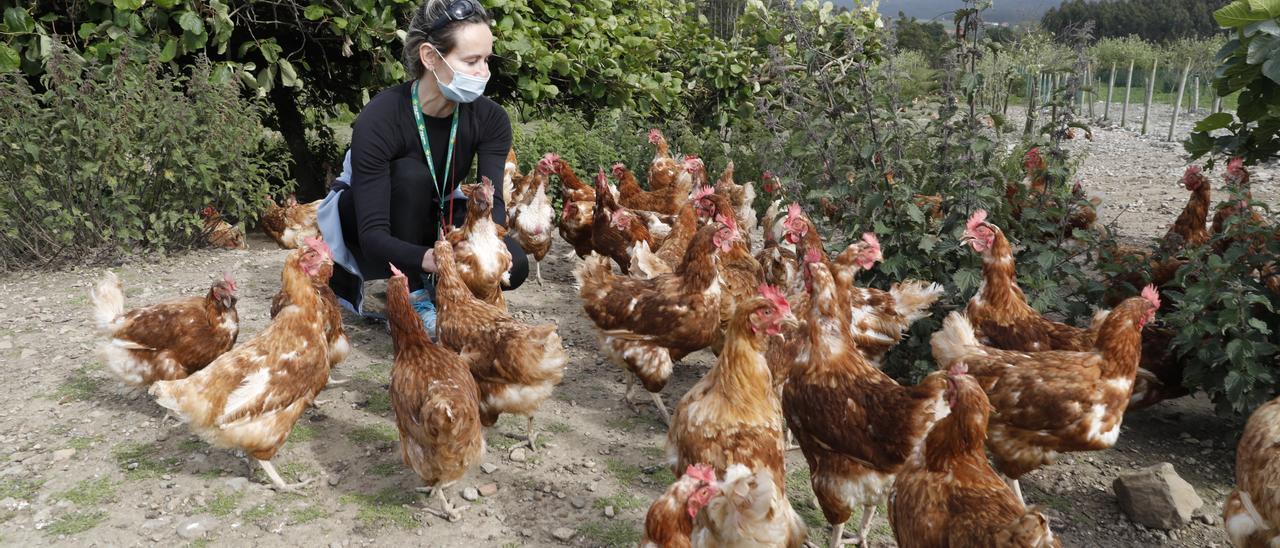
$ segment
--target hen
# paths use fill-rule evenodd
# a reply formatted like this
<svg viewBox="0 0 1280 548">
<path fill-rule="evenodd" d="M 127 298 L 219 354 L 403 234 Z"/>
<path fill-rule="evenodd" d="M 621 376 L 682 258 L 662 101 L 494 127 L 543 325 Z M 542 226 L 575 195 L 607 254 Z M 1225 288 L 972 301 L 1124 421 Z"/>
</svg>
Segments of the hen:
<svg viewBox="0 0 1280 548">
<path fill-rule="evenodd" d="M 513 231 L 521 247 L 534 261 L 535 275 L 539 285 L 544 285 L 539 265 L 550 251 L 552 240 L 551 228 L 554 220 L 554 210 L 546 192 L 546 176 L 539 174 L 531 174 L 525 180 L 532 180 L 533 187 L 532 191 L 524 191 L 524 187 L 518 187 L 516 201 L 508 203 L 508 228 Z"/>
<path fill-rule="evenodd" d="M 646 223 L 637 215 L 617 204 L 603 170 L 600 171 L 596 179 L 601 192 L 597 193 L 592 214 L 591 245 L 595 252 L 610 258 L 616 263 L 623 274 L 628 274 L 631 262 L 630 250 L 636 242 L 646 242 L 652 250 L 656 245 Z"/>
<path fill-rule="evenodd" d="M 714 495 L 694 518 L 692 534 L 692 546 L 709 548 L 732 547 L 780 547 L 797 548 L 805 544 L 807 529 L 799 515 L 795 513 L 786 497 L 781 485 L 770 468 L 759 469 L 753 473 L 746 465 L 734 464 L 728 468 Z"/>
<path fill-rule="evenodd" d="M 708 188 L 694 194 L 694 199 L 685 201 L 680 208 L 673 226 L 667 236 L 655 251 L 645 242 L 637 242 L 630 251 L 633 275 L 648 278 L 670 272 L 682 259 L 691 239 L 699 227 L 699 212 L 695 211 L 694 203 L 698 196 L 711 192 Z"/>
<path fill-rule="evenodd" d="M 208 206 L 201 210 L 200 215 L 204 221 L 202 234 L 205 240 L 211 245 L 226 249 L 247 249 L 244 231 L 238 227 L 232 225 L 224 220 L 219 212 L 213 206 Z"/>
<path fill-rule="evenodd" d="M 756 255 L 756 259 L 762 268 L 762 274 L 765 282 L 778 287 L 790 289 L 796 286 L 798 275 L 798 264 L 794 248 L 788 248 L 779 241 L 782 236 L 779 220 L 781 200 L 772 201 L 763 218 L 763 241 L 760 249 Z"/>
<path fill-rule="evenodd" d="M 1027 509 L 989 465 L 984 445 L 991 406 L 978 381 L 966 375 L 964 365 L 956 365 L 951 370 L 945 394 L 951 413 L 938 422 L 926 437 L 923 450 L 915 453 L 897 476 L 888 506 L 890 520 L 899 548 L 971 548 L 1056 547 L 1061 545 L 1049 528 L 1047 518 L 1035 508 Z"/>
<path fill-rule="evenodd" d="M 295 249 L 301 247 L 307 238 L 317 238 L 321 237 L 316 215 L 322 200 L 304 204 L 299 204 L 294 196 L 290 195 L 286 199 L 282 208 L 270 196 L 266 197 L 268 204 L 262 215 L 260 222 L 263 231 L 283 249 Z"/>
<path fill-rule="evenodd" d="M 716 477 L 714 469 L 708 465 L 690 465 L 682 476 L 677 479 L 660 497 L 653 502 L 647 513 L 644 525 L 644 535 L 641 542 L 641 548 L 688 548 L 692 546 L 691 539 L 693 528 L 693 521 L 701 510 L 717 493 Z"/>
<path fill-rule="evenodd" d="M 594 202 L 580 201 L 578 202 L 565 202 L 561 216 L 558 230 L 563 239 L 572 246 L 576 255 L 580 258 L 585 258 L 593 252 L 592 243 L 592 230 L 594 215 Z"/>
<path fill-rule="evenodd" d="M 1180 181 L 1191 194 L 1187 203 L 1171 227 L 1161 239 L 1155 252 L 1109 241 L 1103 249 L 1112 261 L 1133 266 L 1112 279 L 1104 300 L 1106 306 L 1113 306 L 1135 293 L 1146 284 L 1163 287 L 1174 278 L 1177 272 L 1188 261 L 1180 256 L 1184 250 L 1206 244 L 1211 237 L 1206 225 L 1210 203 L 1211 184 L 1198 165 L 1189 165 Z"/>
<path fill-rule="evenodd" d="M 1239 548 L 1265 548 L 1280 545 L 1280 397 L 1258 408 L 1248 420 L 1237 449 L 1235 473 L 1237 486 L 1224 505 L 1224 527 L 1233 545 Z"/>
<path fill-rule="evenodd" d="M 593 188 L 583 183 L 577 176 L 572 167 L 558 155 L 553 153 L 547 153 L 539 164 L 539 169 L 545 169 L 543 165 L 561 178 L 562 186 L 562 198 L 564 203 L 584 201 L 589 202 L 596 202 L 596 193 Z"/>
<path fill-rule="evenodd" d="M 1017 482 L 1020 477 L 1044 465 L 1053 463 L 1058 455 L 1065 452 L 1102 450 L 1111 447 L 1118 438 L 1122 419 L 1130 398 L 1141 352 L 1142 327 L 1153 318 L 1160 303 L 1155 287 L 1148 286 L 1141 297 L 1130 298 L 1111 311 L 1101 323 L 1091 349 L 1087 351 L 1055 351 L 1027 352 L 996 349 L 980 344 L 967 318 L 957 311 L 949 315 L 931 341 L 935 361 L 944 369 L 963 362 L 986 391 L 994 408 L 987 444 L 995 459 L 996 468 L 1011 480 L 1015 492 L 1022 498 Z"/>
<path fill-rule="evenodd" d="M 481 427 L 477 385 L 463 359 L 449 350 L 431 342 L 420 318 L 411 305 L 406 276 L 392 265 L 393 276 L 388 281 L 386 310 L 394 346 L 395 357 L 389 393 L 400 437 L 402 459 L 440 499 L 443 513 L 438 515 L 451 521 L 459 520 L 461 508 L 455 508 L 448 501 L 445 490 L 462 477 L 484 457 L 485 445 Z"/>
<path fill-rule="evenodd" d="M 174 299 L 124 312 L 124 296 L 120 281 L 113 272 L 108 271 L 103 279 L 89 292 L 98 329 L 112 339 L 97 346 L 97 354 L 107 368 L 123 381 L 133 386 L 147 386 L 156 381 L 182 379 L 203 368 L 220 355 L 232 348 L 238 336 L 237 288 L 233 279 L 227 274 L 214 283 L 205 296 Z"/>
<path fill-rule="evenodd" d="M 651 191 L 659 191 L 676 185 L 677 181 L 686 178 L 686 168 L 670 154 L 669 146 L 660 130 L 655 128 L 649 131 L 649 142 L 655 146 L 655 155 L 650 165 L 647 177 L 649 185 Z"/>
<path fill-rule="evenodd" d="M 482 425 L 493 426 L 502 412 L 524 415 L 528 418 L 528 445 L 534 450 L 533 414 L 562 379 L 568 358 L 554 324 L 531 326 L 518 322 L 505 310 L 476 299 L 467 289 L 459 276 L 451 249 L 447 244 L 437 243 L 435 249 L 438 272 L 435 301 L 439 307 L 438 330 L 441 344 L 468 357 L 470 369 L 480 390 L 480 409 Z"/>
<path fill-rule="evenodd" d="M 282 283 L 290 302 L 262 332 L 217 358 L 205 368 L 183 379 L 158 381 L 148 389 L 158 404 L 172 411 L 202 438 L 218 447 L 243 450 L 259 462 L 276 488 L 282 490 L 292 490 L 310 483 L 310 479 L 294 485 L 286 485 L 270 461 L 283 444 L 296 421 L 329 381 L 329 360 L 326 341 L 326 315 L 323 302 L 310 280 L 332 262 L 331 252 L 322 240 L 308 240 L 303 247 L 289 254 L 282 273 Z"/>
<path fill-rule="evenodd" d="M 621 163 L 617 163 L 612 166 L 612 174 L 618 181 L 619 203 L 625 207 L 632 209 L 650 211 L 667 214 L 675 214 L 687 198 L 691 190 L 692 180 L 687 178 L 678 180 L 671 186 L 656 191 L 646 192 L 638 183 L 633 173 Z"/>
<path fill-rule="evenodd" d="M 343 361 L 350 351 L 349 339 L 346 335 L 342 317 L 342 310 L 337 300 L 336 295 L 327 282 L 332 275 L 332 264 L 326 263 L 321 265 L 315 274 L 310 277 L 313 288 L 319 293 L 325 309 L 326 327 L 326 334 L 330 367 L 335 366 Z M 280 311 L 291 304 L 288 293 L 282 288 L 272 299 L 270 311 L 270 316 L 273 320 Z M 331 381 L 331 384 L 341 384 L 347 381 Z"/>
<path fill-rule="evenodd" d="M 1012 207 L 1012 215 L 1014 219 L 1021 219 L 1022 208 L 1055 208 L 1060 207 L 1056 198 L 1050 196 L 1048 185 L 1049 168 L 1047 162 L 1040 153 L 1038 147 L 1032 147 L 1024 156 L 1025 179 L 1019 184 L 1009 185 L 1006 189 L 1006 196 Z M 1096 208 L 1102 202 L 1097 197 L 1088 199 L 1078 181 L 1073 185 L 1071 195 L 1074 203 L 1067 210 L 1066 216 L 1063 220 L 1065 235 L 1070 236 L 1075 229 L 1087 230 L 1091 228 L 1096 220 Z"/>
<path fill-rule="evenodd" d="M 690 245 L 681 264 L 674 272 L 643 280 L 615 275 L 604 257 L 593 255 L 574 271 L 585 311 L 599 331 L 601 349 L 615 362 L 637 376 L 651 396 L 665 422 L 671 421 L 659 394 L 671 375 L 673 362 L 712 343 L 718 332 L 721 286 L 716 267 L 720 254 L 728 251 L 738 234 L 731 226 L 715 223 L 699 230 Z M 628 403 L 633 385 L 629 381 L 627 392 Z"/>
<path fill-rule="evenodd" d="M 730 224 L 739 234 L 728 251 L 722 254 L 717 266 L 723 286 L 724 292 L 721 302 L 721 326 L 718 336 L 711 346 L 713 353 L 719 354 L 724 343 L 724 338 L 735 307 L 755 294 L 763 279 L 762 269 L 750 251 L 749 243 L 740 227 L 735 211 L 726 197 L 711 192 L 705 187 L 695 193 L 695 207 L 701 222 L 708 222 L 713 219 Z"/>
<path fill-rule="evenodd" d="M 771 386 L 770 370 L 763 354 L 767 338 L 781 332 L 785 324 L 795 325 L 795 319 L 785 298 L 774 288 L 761 286 L 757 297 L 745 301 L 733 311 L 723 349 L 714 367 L 682 397 L 674 412 L 666 443 L 667 457 L 674 474 L 692 464 L 710 464 L 720 473 L 733 464 L 743 464 L 754 470 L 769 469 L 777 478 L 784 478 L 783 457 L 783 423 L 779 398 Z"/>
<path fill-rule="evenodd" d="M 518 186 L 524 186 L 521 184 L 523 177 L 519 173 L 519 168 L 518 159 L 514 148 L 510 148 L 508 154 L 506 161 L 504 165 L 504 173 L 502 191 L 504 204 L 514 204 Z"/>
<path fill-rule="evenodd" d="M 860 539 L 865 543 L 877 503 L 885 501 L 897 472 L 920 444 L 934 422 L 947 413 L 943 393 L 946 382 L 936 373 L 913 387 L 902 387 L 864 358 L 850 335 L 851 304 L 848 295 L 840 293 L 827 265 L 818 260 L 808 264 L 812 288 L 806 322 L 809 353 L 793 365 L 783 390 L 783 412 L 809 466 L 812 487 L 826 519 L 833 525 L 832 546 L 842 545 L 843 527 L 855 507 L 863 507 Z"/>
<path fill-rule="evenodd" d="M 452 244 L 458 265 L 458 271 L 467 286 L 477 298 L 505 309 L 506 303 L 502 291 L 502 284 L 509 283 L 512 258 L 510 253 L 502 239 L 507 230 L 493 221 L 492 216 L 494 189 L 492 182 L 484 176 L 481 183 L 472 191 L 467 208 L 467 214 L 463 227 L 449 231 L 445 238 Z"/>
<path fill-rule="evenodd" d="M 733 162 L 729 161 L 725 169 L 715 185 L 715 193 L 727 198 L 735 212 L 737 220 L 741 223 L 740 229 L 746 236 L 748 248 L 751 247 L 751 237 L 757 227 L 757 217 L 753 206 L 756 194 L 752 182 L 740 185 L 735 182 L 733 178 L 735 167 Z"/>
</svg>

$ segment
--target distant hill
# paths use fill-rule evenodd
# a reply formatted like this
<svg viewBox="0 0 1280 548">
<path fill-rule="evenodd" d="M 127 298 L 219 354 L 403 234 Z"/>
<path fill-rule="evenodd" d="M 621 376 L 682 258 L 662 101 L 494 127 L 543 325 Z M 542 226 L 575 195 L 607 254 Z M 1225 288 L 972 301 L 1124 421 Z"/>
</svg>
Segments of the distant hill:
<svg viewBox="0 0 1280 548">
<path fill-rule="evenodd" d="M 945 13 L 964 7 L 963 0 L 880 0 L 879 11 L 887 18 L 895 18 L 900 10 L 908 16 L 924 20 L 937 19 L 943 22 L 951 21 L 951 17 Z M 1015 23 L 1033 21 L 1038 21 L 1045 12 L 1061 3 L 1061 0 L 995 0 L 994 7 L 984 13 L 984 20 L 991 22 Z M 850 7 L 855 3 L 851 0 L 834 0 L 834 4 Z"/>
</svg>

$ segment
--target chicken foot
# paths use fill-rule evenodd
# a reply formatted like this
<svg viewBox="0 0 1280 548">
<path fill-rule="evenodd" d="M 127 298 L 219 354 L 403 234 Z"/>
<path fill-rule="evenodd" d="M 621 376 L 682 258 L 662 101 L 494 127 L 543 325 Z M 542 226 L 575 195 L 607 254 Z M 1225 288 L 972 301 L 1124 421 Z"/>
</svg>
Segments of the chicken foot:
<svg viewBox="0 0 1280 548">
<path fill-rule="evenodd" d="M 541 274 L 540 267 L 541 261 L 534 259 L 535 275 L 537 282 L 539 286 L 543 286 L 544 282 Z"/>
<path fill-rule="evenodd" d="M 667 409 L 661 398 L 661 393 L 651 393 L 650 396 L 660 415 L 660 417 L 667 426 L 670 426 L 671 418 Z M 624 401 L 633 412 L 639 413 L 636 402 L 632 398 L 632 394 L 635 388 L 639 384 L 636 378 L 632 378 L 628 380 L 626 393 L 624 395 Z"/>
<path fill-rule="evenodd" d="M 669 427 L 671 423 L 671 417 L 661 397 L 660 393 L 652 392 L 654 393 L 650 393 L 652 399 L 664 423 Z"/>
<path fill-rule="evenodd" d="M 865 547 L 869 546 L 869 540 L 870 526 L 876 512 L 876 506 L 872 505 L 868 505 L 863 507 L 862 517 L 859 534 L 856 538 L 844 539 L 844 533 L 845 523 L 834 525 L 830 540 L 830 548 L 838 548 L 847 544 L 852 544 Z"/>
<path fill-rule="evenodd" d="M 423 507 L 427 512 L 450 522 L 458 522 L 461 518 L 461 512 L 471 508 L 467 505 L 455 507 L 449 502 L 444 492 L 445 486 L 438 486 L 436 487 L 424 487 L 416 488 L 416 491 L 426 493 L 428 500 L 433 492 L 440 499 L 442 510 L 435 510 L 428 507 Z"/>
<path fill-rule="evenodd" d="M 315 478 L 309 478 L 298 483 L 290 485 L 285 483 L 271 462 L 267 460 L 256 459 L 270 479 L 273 485 L 273 489 L 280 492 L 297 492 L 300 488 L 304 487 L 312 482 Z"/>
<path fill-rule="evenodd" d="M 525 440 L 516 446 L 517 447 L 527 446 L 532 451 L 536 451 L 536 443 L 537 433 L 534 429 L 534 417 L 531 415 L 526 418 L 528 419 Z"/>
</svg>

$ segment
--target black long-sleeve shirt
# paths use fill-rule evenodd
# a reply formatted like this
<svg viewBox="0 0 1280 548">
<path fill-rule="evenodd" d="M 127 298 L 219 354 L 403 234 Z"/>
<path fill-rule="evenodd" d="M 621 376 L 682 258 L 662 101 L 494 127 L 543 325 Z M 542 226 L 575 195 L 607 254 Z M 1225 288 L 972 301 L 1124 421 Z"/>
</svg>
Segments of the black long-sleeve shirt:
<svg viewBox="0 0 1280 548">
<path fill-rule="evenodd" d="M 444 194 L 446 198 L 469 173 L 475 158 L 479 177 L 487 177 L 496 184 L 501 184 L 506 157 L 513 141 L 509 116 L 502 107 L 484 96 L 471 103 L 459 103 L 459 124 L 452 173 L 444 174 L 452 115 L 440 119 L 423 113 L 437 174 L 430 174 L 416 126 L 411 95 L 412 81 L 385 90 L 377 95 L 362 109 L 355 122 L 351 145 L 351 189 L 361 252 L 366 260 L 410 265 L 419 263 L 436 238 L 436 234 L 427 234 L 424 244 L 411 243 L 393 236 L 390 231 L 391 186 L 419 188 L 428 195 L 433 206 L 422 212 L 431 222 L 426 226 L 438 226 L 440 197 L 436 187 L 436 178 L 445 181 Z M 495 193 L 493 215 L 495 222 L 505 223 L 505 207 L 500 193 Z"/>
</svg>

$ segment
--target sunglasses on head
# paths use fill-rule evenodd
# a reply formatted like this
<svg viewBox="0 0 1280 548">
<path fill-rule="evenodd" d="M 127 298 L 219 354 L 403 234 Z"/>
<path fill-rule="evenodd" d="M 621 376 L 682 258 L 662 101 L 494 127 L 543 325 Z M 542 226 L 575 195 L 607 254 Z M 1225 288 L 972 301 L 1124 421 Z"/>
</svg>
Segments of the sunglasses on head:
<svg viewBox="0 0 1280 548">
<path fill-rule="evenodd" d="M 455 0 L 447 6 L 445 14 L 436 20 L 431 27 L 430 32 L 434 33 L 452 22 L 464 21 L 477 13 L 477 8 L 473 0 Z"/>
</svg>

